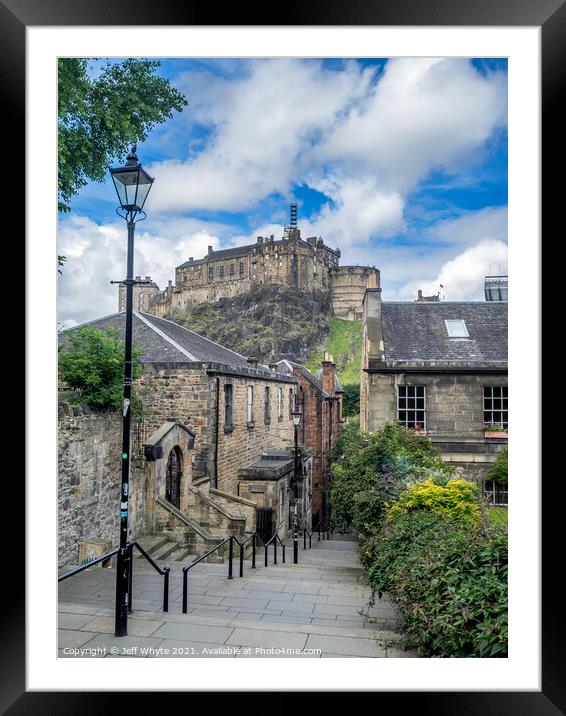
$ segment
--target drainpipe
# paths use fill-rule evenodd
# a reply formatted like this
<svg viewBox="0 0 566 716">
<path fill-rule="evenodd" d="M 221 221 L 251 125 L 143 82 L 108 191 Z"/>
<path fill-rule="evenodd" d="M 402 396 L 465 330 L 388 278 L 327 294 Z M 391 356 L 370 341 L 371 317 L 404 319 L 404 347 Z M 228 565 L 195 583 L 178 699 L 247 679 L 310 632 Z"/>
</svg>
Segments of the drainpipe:
<svg viewBox="0 0 566 716">
<path fill-rule="evenodd" d="M 216 416 L 215 425 L 214 468 L 214 488 L 218 490 L 218 450 L 219 428 L 219 403 L 220 381 L 218 377 L 216 379 L 216 404 L 215 408 Z"/>
</svg>

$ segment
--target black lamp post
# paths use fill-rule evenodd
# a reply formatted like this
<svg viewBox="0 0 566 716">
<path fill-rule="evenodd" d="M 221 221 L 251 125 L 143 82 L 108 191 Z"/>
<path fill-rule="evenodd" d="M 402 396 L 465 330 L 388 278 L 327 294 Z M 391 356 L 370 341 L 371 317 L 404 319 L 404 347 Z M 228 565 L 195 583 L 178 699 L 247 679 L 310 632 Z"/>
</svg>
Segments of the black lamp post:
<svg viewBox="0 0 566 716">
<path fill-rule="evenodd" d="M 298 520 L 297 516 L 298 498 L 298 430 L 302 415 L 300 411 L 295 409 L 291 414 L 294 427 L 294 473 L 293 477 L 294 499 L 294 535 L 293 540 L 294 556 L 293 560 L 296 565 L 298 562 Z"/>
<path fill-rule="evenodd" d="M 131 394 L 132 380 L 132 334 L 133 312 L 133 287 L 136 282 L 133 277 L 134 247 L 134 239 L 135 223 L 146 218 L 143 208 L 154 180 L 142 167 L 136 155 L 136 144 L 131 149 L 124 166 L 110 170 L 120 204 L 116 211 L 127 223 L 128 238 L 127 257 L 127 276 L 123 282 L 126 286 L 126 313 L 125 358 L 123 402 L 123 429 L 120 507 L 120 541 L 117 559 L 115 620 L 115 636 L 127 636 L 127 619 L 129 600 L 130 553 L 127 546 L 128 540 L 128 516 L 130 461 Z"/>
</svg>

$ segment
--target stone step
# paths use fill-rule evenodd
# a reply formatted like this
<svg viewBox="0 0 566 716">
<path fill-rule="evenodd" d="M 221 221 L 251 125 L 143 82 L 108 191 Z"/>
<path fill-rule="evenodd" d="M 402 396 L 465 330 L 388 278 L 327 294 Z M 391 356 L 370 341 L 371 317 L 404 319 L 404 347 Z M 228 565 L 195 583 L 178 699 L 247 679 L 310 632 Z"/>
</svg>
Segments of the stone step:
<svg viewBox="0 0 566 716">
<path fill-rule="evenodd" d="M 141 546 L 149 555 L 153 555 L 156 551 L 161 549 L 166 543 L 170 541 L 170 536 L 158 535 L 145 536 L 137 540 Z M 143 555 L 137 550 L 137 558 L 144 559 Z"/>
</svg>

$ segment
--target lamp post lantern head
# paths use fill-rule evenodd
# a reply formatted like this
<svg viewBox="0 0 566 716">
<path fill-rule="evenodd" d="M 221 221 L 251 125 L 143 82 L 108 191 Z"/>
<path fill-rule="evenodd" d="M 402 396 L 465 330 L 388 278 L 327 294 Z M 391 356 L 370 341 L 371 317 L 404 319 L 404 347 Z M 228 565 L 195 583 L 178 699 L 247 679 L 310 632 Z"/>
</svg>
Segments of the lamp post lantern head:
<svg viewBox="0 0 566 716">
<path fill-rule="evenodd" d="M 296 428 L 297 427 L 299 426 L 301 420 L 302 414 L 299 410 L 295 410 L 291 413 L 293 424 Z"/>
<path fill-rule="evenodd" d="M 110 169 L 111 174 L 121 207 L 129 215 L 134 216 L 142 210 L 154 180 L 142 167 L 136 154 L 136 145 L 133 145 L 124 166 Z"/>
</svg>

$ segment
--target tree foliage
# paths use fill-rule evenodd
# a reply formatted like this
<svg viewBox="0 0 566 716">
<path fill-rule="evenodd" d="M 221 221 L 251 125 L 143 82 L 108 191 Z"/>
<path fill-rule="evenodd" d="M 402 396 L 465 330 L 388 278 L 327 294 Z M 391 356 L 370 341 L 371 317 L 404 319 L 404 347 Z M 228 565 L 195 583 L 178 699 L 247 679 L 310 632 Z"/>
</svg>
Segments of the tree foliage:
<svg viewBox="0 0 566 716">
<path fill-rule="evenodd" d="M 497 483 L 501 485 L 508 485 L 508 449 L 504 448 L 501 452 L 498 453 L 495 463 L 486 475 L 486 479 Z"/>
<path fill-rule="evenodd" d="M 439 452 L 427 437 L 420 435 L 393 422 L 385 423 L 381 430 L 371 433 L 360 432 L 358 421 L 349 421 L 341 431 L 332 453 L 330 501 L 333 521 L 338 529 L 355 531 L 362 545 L 373 537 L 379 528 L 386 509 L 406 486 L 428 477 L 442 483 L 447 481 L 454 470 L 441 459 Z"/>
<path fill-rule="evenodd" d="M 164 78 L 154 74 L 160 63 L 154 60 L 130 58 L 119 62 L 106 61 L 97 77 L 89 77 L 87 60 L 79 58 L 61 58 L 58 62 L 58 177 L 59 211 L 70 212 L 70 200 L 89 180 L 102 182 L 113 159 L 123 158 L 131 144 L 145 140 L 152 129 L 172 116 L 174 110 L 179 111 L 188 103 L 185 97 Z"/>
<path fill-rule="evenodd" d="M 470 523 L 477 523 L 480 518 L 479 489 L 476 484 L 460 479 L 447 480 L 446 486 L 435 484 L 431 478 L 412 486 L 402 492 L 397 500 L 388 511 L 387 515 L 388 519 L 395 519 L 404 514 L 419 512 L 436 512 L 444 517 Z"/>
<path fill-rule="evenodd" d="M 342 386 L 343 388 L 343 417 L 352 417 L 360 414 L 360 384 L 347 384 Z"/>
<path fill-rule="evenodd" d="M 78 393 L 70 402 L 85 403 L 94 408 L 121 408 L 123 400 L 123 389 L 125 345 L 120 339 L 118 331 L 112 329 L 101 330 L 85 327 L 70 333 L 67 340 L 60 349 L 59 358 L 59 376 L 62 383 Z M 141 372 L 140 349 L 134 349 L 132 353 L 133 363 L 133 377 L 138 378 Z M 132 390 L 132 411 L 140 413 L 140 407 L 133 389 Z"/>
<path fill-rule="evenodd" d="M 508 590 L 507 585 L 508 569 L 507 534 L 504 528 L 491 526 L 484 522 L 474 525 L 445 517 L 437 512 L 404 513 L 384 526 L 376 540 L 375 556 L 369 571 L 369 582 L 374 595 L 386 592 L 395 601 L 400 613 L 400 627 L 404 637 L 405 646 L 416 647 L 421 655 L 437 657 L 506 657 L 508 633 Z"/>
</svg>

